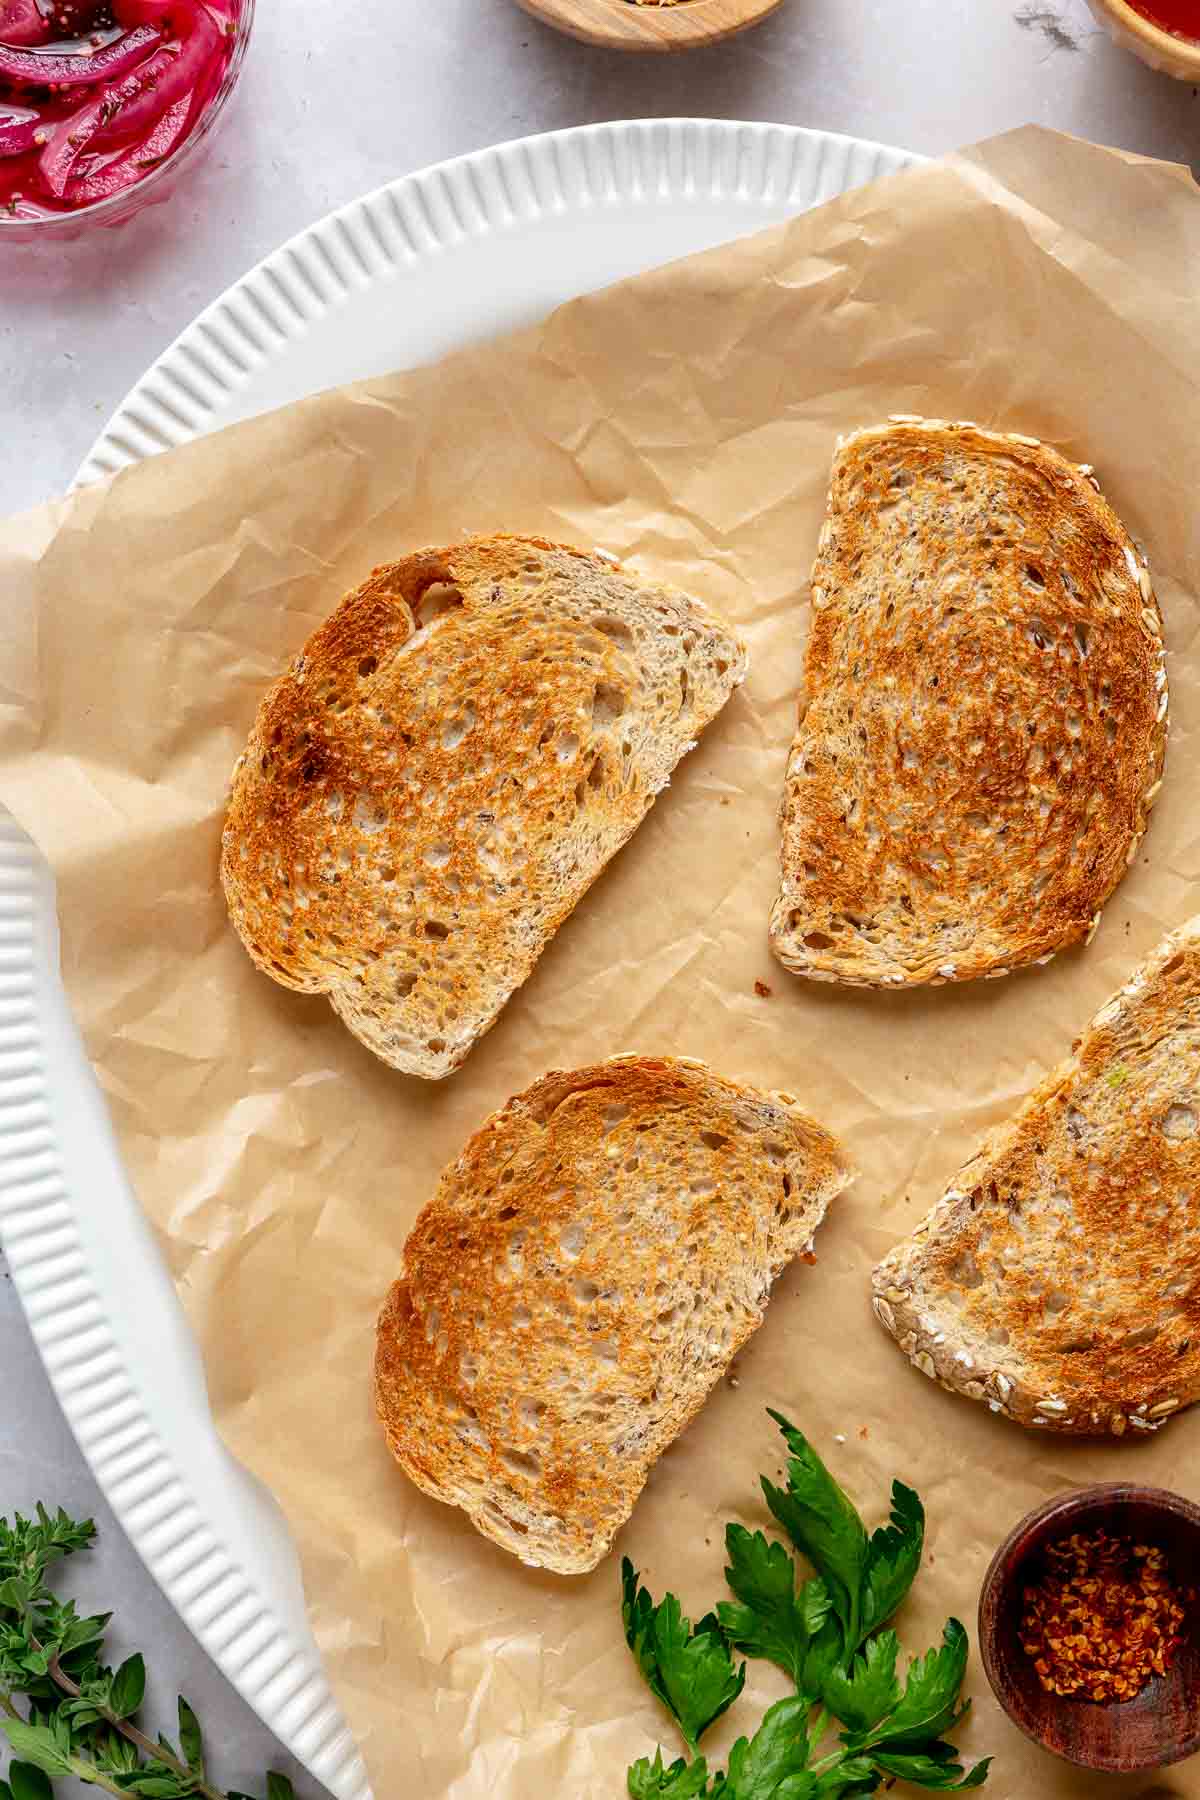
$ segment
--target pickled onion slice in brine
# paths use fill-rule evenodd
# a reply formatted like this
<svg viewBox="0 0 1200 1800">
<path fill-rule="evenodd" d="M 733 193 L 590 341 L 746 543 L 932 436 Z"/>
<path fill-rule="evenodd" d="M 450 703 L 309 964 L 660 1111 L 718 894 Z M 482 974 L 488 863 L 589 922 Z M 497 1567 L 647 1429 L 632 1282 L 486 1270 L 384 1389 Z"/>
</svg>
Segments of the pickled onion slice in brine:
<svg viewBox="0 0 1200 1800">
<path fill-rule="evenodd" d="M 0 157 L 24 154 L 37 145 L 37 134 L 42 127 L 40 115 L 36 111 L 12 106 L 0 101 Z"/>
<path fill-rule="evenodd" d="M 142 179 L 149 170 L 166 158 L 185 136 L 189 125 L 194 96 L 190 94 L 175 102 L 158 121 L 144 141 L 121 151 L 102 167 L 71 182 L 66 196 L 75 203 L 92 203 L 122 191 Z"/>
<path fill-rule="evenodd" d="M 51 38 L 50 22 L 45 18 L 34 0 L 0 0 L 0 43 L 12 45 L 26 45 L 44 43 Z"/>
<path fill-rule="evenodd" d="M 153 25 L 144 25 L 125 33 L 119 38 L 96 49 L 66 51 L 16 47 L 0 42 L 0 80 L 29 87 L 62 89 L 66 87 L 98 84 L 118 78 L 137 65 L 162 42 L 161 29 Z"/>
<path fill-rule="evenodd" d="M 175 44 L 166 45 L 136 74 L 143 75 L 152 68 L 152 73 L 135 96 L 122 100 L 103 127 L 104 142 L 142 139 L 174 104 L 197 87 L 214 64 L 220 62 L 223 43 L 221 35 L 204 10 L 194 6 L 185 35 Z"/>
</svg>

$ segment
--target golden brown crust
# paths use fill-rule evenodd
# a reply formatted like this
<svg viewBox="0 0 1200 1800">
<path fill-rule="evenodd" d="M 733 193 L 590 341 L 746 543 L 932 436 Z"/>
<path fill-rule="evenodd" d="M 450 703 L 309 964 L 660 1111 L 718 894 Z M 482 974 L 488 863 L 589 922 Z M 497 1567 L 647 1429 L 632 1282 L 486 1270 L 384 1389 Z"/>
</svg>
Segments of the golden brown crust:
<svg viewBox="0 0 1200 1800">
<path fill-rule="evenodd" d="M 857 434 L 839 449 L 813 579 L 813 612 L 798 730 L 790 754 L 782 813 L 782 882 L 771 920 L 771 945 L 788 968 L 814 978 L 882 988 L 993 976 L 1048 957 L 1089 934 L 1136 851 L 1161 775 L 1168 728 L 1162 623 L 1147 568 L 1090 473 L 1033 439 L 936 421 L 907 420 Z"/>
<path fill-rule="evenodd" d="M 686 1060 L 628 1056 L 576 1071 L 550 1073 L 484 1123 L 445 1173 L 406 1241 L 402 1269 L 380 1317 L 375 1375 L 378 1408 L 392 1451 L 408 1475 L 429 1494 L 465 1509 L 478 1529 L 530 1563 L 570 1574 L 595 1567 L 630 1512 L 654 1461 L 695 1412 L 761 1318 L 774 1276 L 809 1242 L 829 1203 L 851 1177 L 838 1142 L 785 1097 L 746 1089 Z"/>
<path fill-rule="evenodd" d="M 222 877 L 233 922 L 257 966 L 287 987 L 328 995 L 345 1023 L 376 1053 L 407 1073 L 443 1077 L 462 1061 L 612 854 L 631 836 L 674 768 L 744 675 L 745 651 L 736 637 L 685 595 L 627 573 L 611 560 L 534 538 L 496 537 L 423 552 L 378 570 L 339 605 L 264 699 L 235 774 L 223 839 Z"/>
<path fill-rule="evenodd" d="M 1093 1020 L 1071 1056 L 1032 1093 L 1015 1118 L 988 1138 L 913 1235 L 889 1253 L 874 1274 L 876 1315 L 924 1373 L 1029 1425 L 1077 1434 L 1148 1435 L 1200 1394 L 1200 929 L 1199 917 L 1170 935 Z"/>
</svg>

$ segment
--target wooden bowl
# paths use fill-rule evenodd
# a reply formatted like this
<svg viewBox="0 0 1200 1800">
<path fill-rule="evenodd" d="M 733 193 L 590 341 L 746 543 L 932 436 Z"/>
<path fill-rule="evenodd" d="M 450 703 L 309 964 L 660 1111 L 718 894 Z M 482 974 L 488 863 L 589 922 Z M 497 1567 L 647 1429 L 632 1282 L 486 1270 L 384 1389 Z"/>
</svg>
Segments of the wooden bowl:
<svg viewBox="0 0 1200 1800">
<path fill-rule="evenodd" d="M 674 5 L 639 5 L 630 0 L 517 0 L 529 14 L 585 42 L 610 48 L 640 51 L 669 51 L 715 43 L 760 21 L 780 5 L 783 0 L 680 0 Z"/>
<path fill-rule="evenodd" d="M 1200 82 L 1200 43 L 1177 36 L 1153 24 L 1123 0 L 1088 0 L 1092 13 L 1119 46 L 1131 51 L 1151 67 L 1179 79 L 1196 83 Z"/>
<path fill-rule="evenodd" d="M 1165 1552 L 1173 1585 L 1182 1589 L 1200 1572 L 1200 1507 L 1166 1490 L 1113 1483 L 1066 1492 L 1038 1508 L 1021 1521 L 998 1550 L 984 1579 L 979 1610 L 979 1643 L 985 1671 L 996 1696 L 1011 1719 L 1033 1741 L 1074 1764 L 1093 1769 L 1124 1772 L 1154 1768 L 1181 1760 L 1200 1749 L 1200 1614 L 1194 1601 L 1188 1608 L 1177 1658 L 1165 1677 L 1154 1677 L 1135 1699 L 1120 1703 L 1097 1703 L 1047 1694 L 1018 1638 L 1025 1586 L 1039 1577 L 1046 1547 L 1077 1531 L 1087 1533 L 1102 1527 L 1110 1534 L 1159 1547 Z"/>
</svg>

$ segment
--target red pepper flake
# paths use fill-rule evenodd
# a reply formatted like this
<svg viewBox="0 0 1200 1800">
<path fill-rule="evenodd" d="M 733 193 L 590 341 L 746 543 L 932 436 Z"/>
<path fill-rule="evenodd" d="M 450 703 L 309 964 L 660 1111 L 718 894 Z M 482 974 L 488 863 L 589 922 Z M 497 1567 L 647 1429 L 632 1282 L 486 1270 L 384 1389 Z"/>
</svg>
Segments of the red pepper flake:
<svg viewBox="0 0 1200 1800">
<path fill-rule="evenodd" d="M 1167 1673 L 1178 1654 L 1186 1606 L 1194 1605 L 1195 1593 L 1173 1589 L 1162 1550 L 1111 1536 L 1102 1529 L 1089 1536 L 1077 1533 L 1046 1550 L 1046 1571 L 1039 1583 L 1025 1589 L 1020 1639 L 1046 1692 L 1101 1702 L 1132 1700 L 1154 1677 Z"/>
<path fill-rule="evenodd" d="M 758 997 L 766 999 L 772 997 L 772 991 L 771 987 L 757 978 L 754 983 L 754 992 Z"/>
</svg>

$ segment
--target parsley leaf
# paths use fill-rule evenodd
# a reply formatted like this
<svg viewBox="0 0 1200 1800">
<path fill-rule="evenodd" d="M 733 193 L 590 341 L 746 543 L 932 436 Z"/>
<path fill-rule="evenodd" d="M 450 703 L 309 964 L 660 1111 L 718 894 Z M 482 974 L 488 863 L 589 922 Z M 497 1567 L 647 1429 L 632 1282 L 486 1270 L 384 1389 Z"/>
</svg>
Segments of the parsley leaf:
<svg viewBox="0 0 1200 1800">
<path fill-rule="evenodd" d="M 773 1661 L 790 1676 L 797 1693 L 769 1709 L 756 1733 L 735 1743 L 725 1772 L 709 1770 L 704 1757 L 664 1765 L 661 1751 L 628 1771 L 631 1800 L 854 1800 L 902 1779 L 933 1791 L 958 1791 L 984 1785 L 989 1759 L 965 1772 L 955 1747 L 941 1738 L 968 1710 L 959 1700 L 967 1659 L 967 1634 L 955 1618 L 947 1622 L 941 1647 L 911 1661 L 902 1684 L 898 1674 L 899 1640 L 886 1623 L 903 1601 L 920 1567 L 926 1520 L 919 1497 L 901 1481 L 893 1481 L 889 1521 L 869 1536 L 852 1503 L 799 1430 L 773 1412 L 789 1449 L 786 1489 L 761 1481 L 768 1506 L 795 1546 L 816 1567 L 817 1575 L 797 1585 L 796 1563 L 786 1547 L 738 1524 L 726 1526 L 727 1580 L 733 1596 L 693 1628 L 671 1593 L 657 1606 L 627 1559 L 621 1573 L 626 1637 L 645 1681 L 677 1720 L 690 1750 L 743 1689 L 746 1665 L 735 1673 L 731 1651 Z M 841 1726 L 840 1749 L 819 1753 L 832 1714 Z"/>
<path fill-rule="evenodd" d="M 808 1557 L 827 1586 L 848 1653 L 858 1646 L 862 1585 L 869 1551 L 866 1531 L 857 1512 L 802 1434 L 783 1416 L 771 1410 L 790 1451 L 787 1490 L 779 1490 L 764 1477 L 761 1485 L 769 1508 L 799 1550 Z"/>
<path fill-rule="evenodd" d="M 709 1793 L 706 1761 L 702 1756 L 689 1764 L 682 1758 L 665 1768 L 660 1748 L 652 1764 L 647 1758 L 641 1759 L 628 1770 L 627 1784 L 631 1800 L 697 1800 Z"/>
<path fill-rule="evenodd" d="M 674 1715 L 689 1747 L 695 1752 L 701 1736 L 741 1693 L 745 1680 L 745 1663 L 736 1673 L 726 1638 L 716 1617 L 709 1613 L 695 1628 L 681 1610 L 679 1600 L 670 1592 L 658 1606 L 640 1583 L 639 1575 L 627 1557 L 622 1562 L 623 1613 L 627 1642 L 649 1687 Z"/>
<path fill-rule="evenodd" d="M 965 1775 L 954 1746 L 944 1742 L 933 1742 L 921 1752 L 907 1753 L 875 1753 L 871 1760 L 882 1773 L 930 1789 L 944 1791 L 959 1791 L 981 1787 L 986 1780 L 991 1758 L 984 1758 Z"/>
<path fill-rule="evenodd" d="M 797 1591 L 794 1561 L 781 1544 L 768 1541 L 762 1532 L 751 1533 L 740 1525 L 730 1523 L 725 1532 L 730 1565 L 724 1573 L 737 1601 L 718 1603 L 717 1614 L 724 1631 L 735 1647 L 749 1656 L 771 1660 L 790 1675 L 797 1689 L 815 1698 L 820 1692 L 821 1680 L 810 1681 L 808 1666 L 813 1660 L 813 1645 L 831 1610 L 832 1600 L 820 1577 L 808 1581 Z M 832 1655 L 838 1651 L 835 1635 Z"/>
<path fill-rule="evenodd" d="M 887 1631 L 868 1641 L 863 1652 L 854 1658 L 848 1670 L 833 1670 L 827 1678 L 822 1695 L 825 1705 L 853 1732 L 868 1733 L 897 1706 L 901 1698 L 900 1684 L 896 1674 L 899 1641 L 894 1631 Z"/>
<path fill-rule="evenodd" d="M 909 1664 L 903 1696 L 884 1722 L 866 1729 L 854 1729 L 843 1738 L 852 1751 L 891 1745 L 897 1749 L 925 1749 L 928 1741 L 938 1739 L 945 1730 L 952 1729 L 968 1710 L 967 1702 L 959 1709 L 958 1698 L 965 1673 L 968 1647 L 967 1634 L 958 1620 L 951 1618 L 945 1625 L 941 1649 L 931 1649 L 923 1659 L 917 1657 Z"/>
<path fill-rule="evenodd" d="M 815 1793 L 819 1800 L 849 1800 L 849 1797 L 875 1793 L 884 1778 L 866 1759 L 851 1759 L 842 1762 L 817 1778 Z"/>
<path fill-rule="evenodd" d="M 887 1623 L 907 1594 L 919 1568 L 923 1552 L 925 1524 L 924 1508 L 917 1494 L 897 1479 L 893 1482 L 890 1523 L 877 1529 L 869 1541 L 863 1589 L 861 1631 L 863 1637 Z"/>
<path fill-rule="evenodd" d="M 731 1751 L 724 1786 L 718 1790 L 722 1800 L 809 1800 L 817 1794 L 817 1777 L 808 1770 L 809 1753 L 808 1718 L 810 1703 L 801 1697 L 783 1699 L 770 1707 L 753 1739 L 740 1738 Z"/>
</svg>

